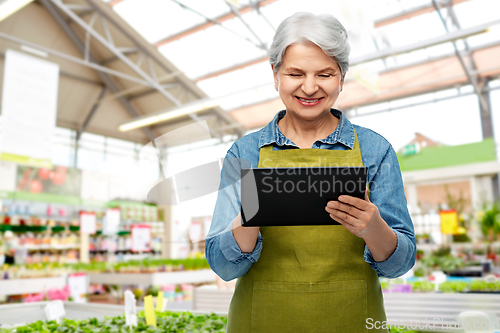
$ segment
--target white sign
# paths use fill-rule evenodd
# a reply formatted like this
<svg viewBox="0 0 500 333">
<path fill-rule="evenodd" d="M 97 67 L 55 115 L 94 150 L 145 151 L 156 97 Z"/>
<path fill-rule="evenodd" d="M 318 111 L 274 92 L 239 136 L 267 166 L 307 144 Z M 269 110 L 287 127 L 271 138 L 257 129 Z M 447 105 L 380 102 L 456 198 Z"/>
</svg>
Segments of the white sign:
<svg viewBox="0 0 500 333">
<path fill-rule="evenodd" d="M 109 179 L 109 175 L 93 171 L 86 170 L 82 170 L 81 193 L 81 198 L 86 200 L 107 201 L 110 199 L 108 195 Z"/>
<path fill-rule="evenodd" d="M 94 234 L 96 231 L 96 217 L 95 213 L 88 213 L 84 212 L 80 214 L 80 232 L 83 233 L 90 234 Z"/>
<path fill-rule="evenodd" d="M 43 167 L 51 167 L 52 144 L 56 121 L 58 85 L 59 81 L 59 65 L 22 53 L 7 49 L 5 59 L 4 76 L 1 108 L 2 112 L 2 142 L 0 158 L 9 161 Z"/>
<path fill-rule="evenodd" d="M 86 303 L 87 285 L 88 285 L 87 281 L 87 277 L 85 273 L 76 273 L 68 275 L 68 283 L 70 290 L 70 295 L 74 302 L 81 303 Z"/>
<path fill-rule="evenodd" d="M 202 234 L 202 223 L 198 221 L 193 221 L 195 222 L 192 222 L 189 228 L 189 235 L 192 242 L 195 243 L 201 240 Z"/>
<path fill-rule="evenodd" d="M 103 234 L 107 235 L 111 235 L 115 234 L 119 231 L 120 217 L 120 209 L 116 208 L 117 209 L 107 209 L 103 225 Z"/>
<path fill-rule="evenodd" d="M 63 302 L 61 300 L 57 300 L 49 303 L 44 309 L 47 319 L 48 320 L 54 320 L 58 322 L 59 323 L 61 318 L 65 316 L 65 311 Z"/>
<path fill-rule="evenodd" d="M 17 165 L 13 163 L 0 161 L 0 191 L 3 191 L 14 192 L 16 188 L 16 183 Z"/>
<path fill-rule="evenodd" d="M 146 225 L 133 225 L 131 230 L 132 246 L 132 251 L 137 252 L 147 252 L 151 251 L 151 233 L 150 226 Z"/>
<path fill-rule="evenodd" d="M 137 326 L 137 315 L 136 304 L 136 300 L 133 293 L 129 290 L 124 291 L 125 307 L 125 315 L 126 323 L 129 327 L 133 326 Z"/>
</svg>

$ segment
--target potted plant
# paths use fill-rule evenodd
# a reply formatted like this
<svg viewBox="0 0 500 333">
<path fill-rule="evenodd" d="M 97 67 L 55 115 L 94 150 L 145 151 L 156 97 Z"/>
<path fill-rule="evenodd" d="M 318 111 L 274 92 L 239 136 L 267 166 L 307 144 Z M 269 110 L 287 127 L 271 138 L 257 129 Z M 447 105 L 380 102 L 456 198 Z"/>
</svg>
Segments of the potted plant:
<svg viewBox="0 0 500 333">
<path fill-rule="evenodd" d="M 498 203 L 494 203 L 489 206 L 487 206 L 482 215 L 480 220 L 481 224 L 481 230 L 483 234 L 486 238 L 488 244 L 487 257 L 489 259 L 493 259 L 495 256 L 492 247 L 492 245 L 495 239 L 495 234 L 500 234 L 500 211 Z"/>
</svg>

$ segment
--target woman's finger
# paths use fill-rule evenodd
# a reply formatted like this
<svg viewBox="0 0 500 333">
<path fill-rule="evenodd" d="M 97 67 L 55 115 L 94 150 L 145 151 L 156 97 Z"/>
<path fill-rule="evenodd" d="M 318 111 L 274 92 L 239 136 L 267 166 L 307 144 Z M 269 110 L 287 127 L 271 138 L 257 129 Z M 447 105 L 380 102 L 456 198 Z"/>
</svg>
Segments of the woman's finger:
<svg viewBox="0 0 500 333">
<path fill-rule="evenodd" d="M 342 224 L 347 224 L 351 226 L 351 227 L 355 227 L 356 218 L 344 212 L 338 210 L 332 209 L 328 212 L 330 212 L 330 217 Z"/>
<path fill-rule="evenodd" d="M 338 197 L 339 202 L 341 202 L 349 205 L 354 206 L 361 210 L 366 210 L 370 208 L 371 203 L 362 199 L 357 198 L 351 196 L 343 195 Z"/>
<path fill-rule="evenodd" d="M 360 215 L 363 211 L 354 206 L 353 206 L 343 203 L 336 201 L 332 201 L 327 204 L 328 209 L 329 208 L 334 209 L 347 213 L 347 214 L 357 218 L 361 217 L 360 216 Z"/>
</svg>

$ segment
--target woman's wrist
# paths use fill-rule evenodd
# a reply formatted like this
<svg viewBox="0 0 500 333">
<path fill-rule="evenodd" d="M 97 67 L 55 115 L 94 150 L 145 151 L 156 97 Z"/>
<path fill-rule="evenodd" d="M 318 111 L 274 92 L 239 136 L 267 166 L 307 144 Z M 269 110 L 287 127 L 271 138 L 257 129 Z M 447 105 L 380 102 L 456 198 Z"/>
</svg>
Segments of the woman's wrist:
<svg viewBox="0 0 500 333">
<path fill-rule="evenodd" d="M 241 222 L 241 213 L 233 220 L 232 229 L 233 235 L 242 253 L 251 253 L 254 249 L 257 242 L 259 231 L 260 227 L 242 227 Z"/>
<path fill-rule="evenodd" d="M 377 222 L 375 223 L 371 223 L 367 229 L 361 236 L 364 240 L 373 257 L 376 262 L 381 262 L 387 260 L 394 252 L 397 246 L 397 236 L 393 229 L 389 227 L 387 223 L 381 218 L 371 222 Z"/>
</svg>

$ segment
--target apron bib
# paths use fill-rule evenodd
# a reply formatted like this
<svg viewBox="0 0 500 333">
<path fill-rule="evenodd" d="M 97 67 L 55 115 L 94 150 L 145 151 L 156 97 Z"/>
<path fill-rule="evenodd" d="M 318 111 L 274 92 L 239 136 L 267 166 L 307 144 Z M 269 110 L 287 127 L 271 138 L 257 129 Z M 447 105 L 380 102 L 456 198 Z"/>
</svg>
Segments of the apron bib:
<svg viewBox="0 0 500 333">
<path fill-rule="evenodd" d="M 331 332 L 353 333 L 372 332 L 387 332 L 387 329 L 366 329 L 378 321 L 380 326 L 386 321 L 386 317 L 380 284 L 376 272 L 363 259 L 365 243 L 362 238 L 357 237 L 340 225 L 321 226 L 259 227 L 263 240 L 262 251 L 258 261 L 252 265 L 248 272 L 237 280 L 228 315 L 228 333 L 265 332 L 279 333 L 284 332 L 316 332 L 320 333 Z M 342 151 L 318 149 L 293 149 L 273 151 L 272 145 L 261 147 L 258 167 L 292 166 L 363 166 L 357 135 L 355 135 L 355 146 L 353 150 Z"/>
</svg>

